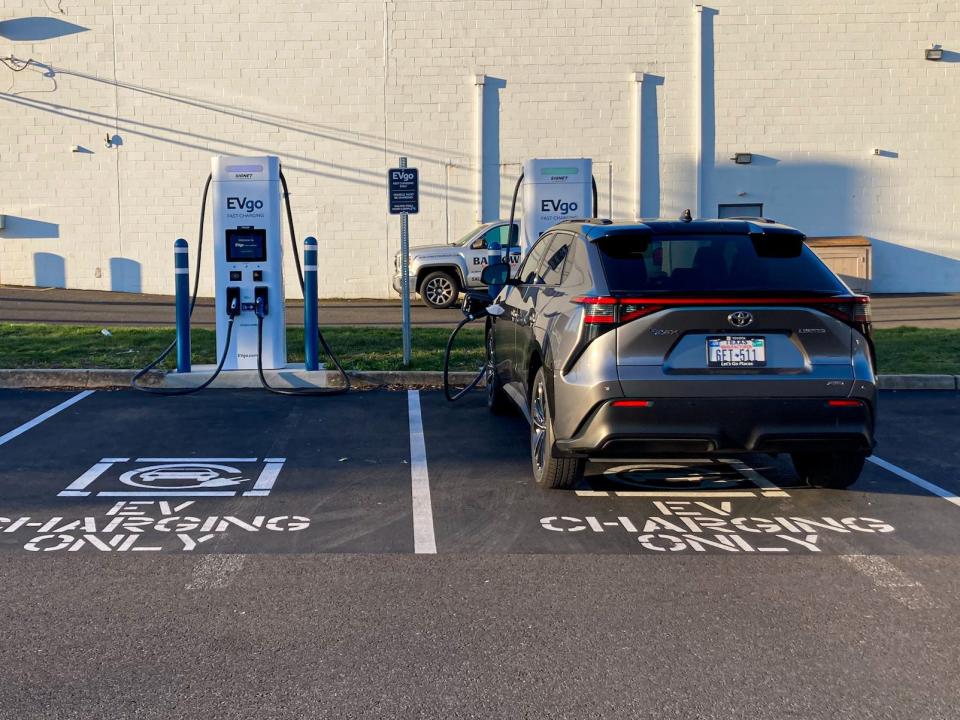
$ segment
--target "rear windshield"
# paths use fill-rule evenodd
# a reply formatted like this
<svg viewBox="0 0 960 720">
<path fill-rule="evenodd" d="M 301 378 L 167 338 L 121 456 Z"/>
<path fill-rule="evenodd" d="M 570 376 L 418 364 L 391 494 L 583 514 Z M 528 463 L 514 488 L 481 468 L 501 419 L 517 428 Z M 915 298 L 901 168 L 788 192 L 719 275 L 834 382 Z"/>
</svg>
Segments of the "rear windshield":
<svg viewBox="0 0 960 720">
<path fill-rule="evenodd" d="M 715 235 L 700 236 L 623 234 L 599 239 L 597 243 L 610 292 L 617 293 L 783 293 L 845 294 L 849 291 L 798 237 L 782 236 Z"/>
</svg>

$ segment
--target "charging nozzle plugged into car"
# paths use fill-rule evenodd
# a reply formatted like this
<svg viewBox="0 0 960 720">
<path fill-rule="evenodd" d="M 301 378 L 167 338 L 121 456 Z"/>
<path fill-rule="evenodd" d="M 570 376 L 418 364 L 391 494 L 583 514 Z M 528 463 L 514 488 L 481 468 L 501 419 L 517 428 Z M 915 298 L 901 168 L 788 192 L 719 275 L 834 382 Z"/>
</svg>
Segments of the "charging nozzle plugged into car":
<svg viewBox="0 0 960 720">
<path fill-rule="evenodd" d="M 583 209 L 589 205 L 595 219 L 598 211 L 597 185 L 592 173 L 592 160 L 585 158 L 572 159 L 532 159 L 525 161 L 514 188 L 508 226 L 509 238 L 499 265 L 502 272 L 496 272 L 494 264 L 487 264 L 481 275 L 489 280 L 487 293 L 474 292 L 465 294 L 462 309 L 465 317 L 452 332 L 446 346 L 443 370 L 444 393 L 448 401 L 456 401 L 478 385 L 486 373 L 489 381 L 496 369 L 491 366 L 491 358 L 487 357 L 477 376 L 465 387 L 454 391 L 449 382 L 449 366 L 454 340 L 462 328 L 471 322 L 489 316 L 488 332 L 492 332 L 492 325 L 503 312 L 503 308 L 494 301 L 503 294 L 503 288 L 515 281 L 510 281 L 510 254 L 517 226 L 515 222 L 518 197 L 521 201 L 522 212 L 517 240 L 523 260 L 542 235 L 559 222 L 584 216 Z M 485 343 L 485 348 L 490 352 L 489 343 Z"/>
</svg>

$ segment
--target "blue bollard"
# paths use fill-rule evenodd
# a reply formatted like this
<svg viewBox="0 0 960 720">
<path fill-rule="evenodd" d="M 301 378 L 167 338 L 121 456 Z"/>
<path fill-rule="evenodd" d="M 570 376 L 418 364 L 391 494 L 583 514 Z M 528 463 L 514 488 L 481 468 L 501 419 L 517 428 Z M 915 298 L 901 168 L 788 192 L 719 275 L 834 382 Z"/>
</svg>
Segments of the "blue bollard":
<svg viewBox="0 0 960 720">
<path fill-rule="evenodd" d="M 318 276 L 317 253 L 317 240 L 312 236 L 306 238 L 304 242 L 304 341 L 305 353 L 305 370 L 319 370 L 318 355 Z"/>
<path fill-rule="evenodd" d="M 504 262 L 500 244 L 497 241 L 493 241 L 488 244 L 487 251 L 487 262 L 488 266 L 494 264 Z M 503 287 L 499 285 L 488 285 L 488 291 L 491 299 L 495 298 Z"/>
<path fill-rule="evenodd" d="M 181 373 L 189 373 L 191 369 L 190 307 L 188 242 L 181 238 L 174 242 L 175 276 L 176 337 L 177 347 L 177 371 Z"/>
</svg>

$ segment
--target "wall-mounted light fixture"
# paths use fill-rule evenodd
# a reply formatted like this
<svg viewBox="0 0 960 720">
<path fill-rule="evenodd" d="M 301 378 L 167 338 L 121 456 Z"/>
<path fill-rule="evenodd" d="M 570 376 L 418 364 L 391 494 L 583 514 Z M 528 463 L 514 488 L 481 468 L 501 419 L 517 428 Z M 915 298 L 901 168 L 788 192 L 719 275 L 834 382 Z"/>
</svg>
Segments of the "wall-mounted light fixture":
<svg viewBox="0 0 960 720">
<path fill-rule="evenodd" d="M 735 153 L 730 159 L 735 162 L 735 164 L 752 164 L 752 153 Z"/>
<path fill-rule="evenodd" d="M 925 50 L 925 59 L 929 61 L 941 61 L 943 57 L 943 48 L 939 45 L 933 45 Z"/>
</svg>

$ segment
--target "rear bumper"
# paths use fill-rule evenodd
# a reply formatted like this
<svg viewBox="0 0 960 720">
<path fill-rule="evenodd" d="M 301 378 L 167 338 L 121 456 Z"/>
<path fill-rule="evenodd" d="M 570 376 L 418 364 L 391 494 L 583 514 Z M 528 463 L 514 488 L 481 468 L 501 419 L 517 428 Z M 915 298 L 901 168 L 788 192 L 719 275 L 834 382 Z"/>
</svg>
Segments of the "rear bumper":
<svg viewBox="0 0 960 720">
<path fill-rule="evenodd" d="M 614 407 L 609 401 L 596 406 L 572 438 L 556 441 L 555 454 L 565 456 L 618 459 L 661 454 L 698 454 L 746 452 L 843 451 L 870 453 L 874 444 L 874 409 L 868 402 L 856 407 L 829 407 L 826 398 L 665 398 L 654 399 L 651 407 Z"/>
</svg>

